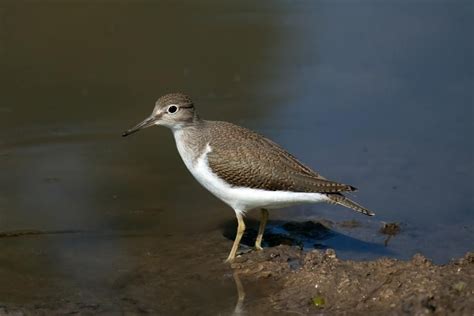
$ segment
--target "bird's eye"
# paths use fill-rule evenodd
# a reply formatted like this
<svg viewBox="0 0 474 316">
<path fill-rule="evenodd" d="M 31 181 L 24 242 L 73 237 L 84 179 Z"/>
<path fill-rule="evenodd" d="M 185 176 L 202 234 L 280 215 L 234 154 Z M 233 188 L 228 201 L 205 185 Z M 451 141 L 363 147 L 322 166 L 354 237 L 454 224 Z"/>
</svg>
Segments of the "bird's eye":
<svg viewBox="0 0 474 316">
<path fill-rule="evenodd" d="M 176 112 L 177 112 L 178 108 L 176 107 L 178 106 L 172 105 L 168 108 L 167 112 L 172 114 Z"/>
</svg>

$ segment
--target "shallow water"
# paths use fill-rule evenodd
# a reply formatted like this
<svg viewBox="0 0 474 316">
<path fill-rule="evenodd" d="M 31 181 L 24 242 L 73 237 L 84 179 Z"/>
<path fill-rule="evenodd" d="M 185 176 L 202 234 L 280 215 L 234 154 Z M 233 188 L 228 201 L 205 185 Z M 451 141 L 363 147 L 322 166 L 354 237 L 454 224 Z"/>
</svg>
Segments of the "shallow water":
<svg viewBox="0 0 474 316">
<path fill-rule="evenodd" d="M 335 222 L 333 234 L 324 239 L 307 241 L 335 249 L 341 258 L 368 259 L 385 256 L 407 259 L 418 251 L 441 264 L 472 249 L 474 227 L 473 194 L 473 5 L 468 1 L 365 2 L 361 3 L 320 1 L 267 3 L 207 1 L 200 3 L 105 1 L 78 1 L 71 5 L 58 2 L 1 1 L 0 14 L 0 230 L 81 231 L 73 234 L 59 234 L 0 239 L 0 302 L 30 302 L 59 296 L 77 303 L 93 296 L 113 309 L 141 296 L 145 310 L 181 313 L 227 313 L 233 310 L 236 292 L 231 270 L 219 264 L 230 249 L 234 217 L 232 210 L 210 195 L 193 180 L 180 160 L 169 131 L 153 127 L 123 140 L 120 133 L 149 115 L 156 97 L 171 91 L 182 91 L 192 96 L 203 118 L 231 121 L 256 130 L 285 146 L 304 162 L 329 178 L 349 183 L 361 189 L 353 197 L 378 213 L 370 219 L 339 207 L 323 205 L 304 206 L 271 212 L 270 231 L 279 231 L 281 223 L 319 218 Z M 383 222 L 401 222 L 402 232 L 383 247 L 384 237 L 377 232 Z M 354 218 L 362 225 L 350 229 L 337 224 Z M 260 293 L 259 285 L 252 285 L 249 292 Z"/>
</svg>

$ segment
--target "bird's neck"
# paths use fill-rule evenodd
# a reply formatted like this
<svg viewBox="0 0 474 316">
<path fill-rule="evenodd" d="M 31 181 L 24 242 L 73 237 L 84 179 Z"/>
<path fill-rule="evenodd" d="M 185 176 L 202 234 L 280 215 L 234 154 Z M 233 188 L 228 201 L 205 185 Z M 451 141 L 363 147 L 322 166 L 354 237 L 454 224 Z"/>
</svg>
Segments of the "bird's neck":
<svg viewBox="0 0 474 316">
<path fill-rule="evenodd" d="M 200 121 L 189 124 L 184 125 L 179 128 L 173 128 L 172 130 L 175 141 L 179 152 L 181 156 L 185 162 L 189 159 L 193 160 L 200 156 L 205 147 L 209 142 L 208 134 L 205 127 L 206 121 L 200 120 Z"/>
<path fill-rule="evenodd" d="M 203 121 L 205 120 L 201 120 L 199 116 L 195 113 L 192 119 L 192 120 L 180 122 L 171 126 L 170 127 L 173 132 L 174 133 L 180 131 L 191 130 L 198 127 L 205 122 Z"/>
</svg>

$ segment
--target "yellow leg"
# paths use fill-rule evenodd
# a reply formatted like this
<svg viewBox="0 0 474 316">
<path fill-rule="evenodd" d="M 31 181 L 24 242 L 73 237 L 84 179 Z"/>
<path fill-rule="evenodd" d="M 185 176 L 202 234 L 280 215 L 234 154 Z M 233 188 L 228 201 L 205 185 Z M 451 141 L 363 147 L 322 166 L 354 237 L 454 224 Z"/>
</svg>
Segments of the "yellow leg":
<svg viewBox="0 0 474 316">
<path fill-rule="evenodd" d="M 264 209 L 261 209 L 261 220 L 260 222 L 258 234 L 256 239 L 255 246 L 256 250 L 262 250 L 261 244 L 265 228 L 268 218 L 269 215 L 268 210 Z"/>
<path fill-rule="evenodd" d="M 239 244 L 245 230 L 245 224 L 241 213 L 237 212 L 236 211 L 236 216 L 238 221 L 238 225 L 237 232 L 232 248 L 228 257 L 225 262 L 232 262 L 236 255 L 237 249 L 238 251 Z"/>
</svg>

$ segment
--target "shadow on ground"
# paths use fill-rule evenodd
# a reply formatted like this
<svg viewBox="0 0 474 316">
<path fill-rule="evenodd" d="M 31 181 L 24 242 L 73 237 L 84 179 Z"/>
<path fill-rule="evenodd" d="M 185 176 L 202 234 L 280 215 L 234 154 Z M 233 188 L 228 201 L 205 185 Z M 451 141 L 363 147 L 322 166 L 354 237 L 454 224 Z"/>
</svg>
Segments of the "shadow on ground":
<svg viewBox="0 0 474 316">
<path fill-rule="evenodd" d="M 330 222 L 307 221 L 301 222 L 289 222 L 277 220 L 268 222 L 264 235 L 262 243 L 264 247 L 273 247 L 281 245 L 297 246 L 304 250 L 319 249 L 333 249 L 337 251 L 347 251 L 364 253 L 376 256 L 389 256 L 394 255 L 394 252 L 380 243 L 369 242 L 354 238 L 333 229 Z M 258 221 L 247 218 L 246 222 L 247 228 L 240 244 L 249 247 L 253 247 L 257 236 Z M 222 226 L 223 236 L 234 241 L 236 230 L 236 221 L 226 221 Z"/>
</svg>

